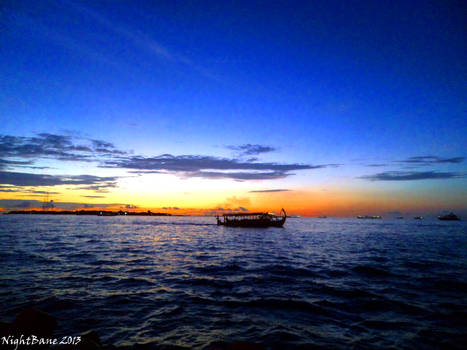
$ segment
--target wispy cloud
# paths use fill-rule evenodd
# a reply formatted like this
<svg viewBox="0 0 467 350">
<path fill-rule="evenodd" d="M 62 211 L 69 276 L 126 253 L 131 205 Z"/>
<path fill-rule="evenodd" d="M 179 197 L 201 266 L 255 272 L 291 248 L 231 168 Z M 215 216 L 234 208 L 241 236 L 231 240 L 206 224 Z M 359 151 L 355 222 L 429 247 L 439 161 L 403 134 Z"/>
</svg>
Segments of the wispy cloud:
<svg viewBox="0 0 467 350">
<path fill-rule="evenodd" d="M 110 203 L 88 204 L 76 202 L 60 202 L 54 201 L 49 204 L 50 208 L 63 209 L 68 210 L 72 210 L 80 208 L 108 207 L 123 207 L 127 204 L 117 203 Z M 42 208 L 45 202 L 38 200 L 32 200 L 4 199 L 0 199 L 0 207 L 10 209 L 23 209 L 38 208 Z"/>
<path fill-rule="evenodd" d="M 117 22 L 107 17 L 103 14 L 87 6 L 70 1 L 66 1 L 70 8 L 86 16 L 107 30 L 124 39 L 128 46 L 132 46 L 147 54 L 153 58 L 180 65 L 187 67 L 204 77 L 218 82 L 223 80 L 217 74 L 193 61 L 190 57 L 177 52 L 161 41 L 137 29 L 131 28 L 121 22 Z"/>
<path fill-rule="evenodd" d="M 19 188 L 12 186 L 10 186 L 0 185 L 0 192 L 20 192 Z"/>
<path fill-rule="evenodd" d="M 292 191 L 289 189 L 267 189 L 265 190 L 253 190 L 248 192 L 251 193 L 270 193 L 279 192 L 283 192 Z"/>
<path fill-rule="evenodd" d="M 433 166 L 445 164 L 459 164 L 465 161 L 465 157 L 460 156 L 454 157 L 442 157 L 431 155 L 423 155 L 421 156 L 417 156 L 409 157 L 405 159 L 391 160 L 380 160 L 373 163 L 365 163 L 369 160 L 361 159 L 353 159 L 350 161 L 357 162 L 363 162 L 362 166 L 363 165 L 367 167 L 385 167 L 394 166 L 395 164 L 399 165 L 404 169 L 411 169 L 424 166 Z"/>
<path fill-rule="evenodd" d="M 388 165 L 389 164 L 379 163 L 374 163 L 372 164 L 366 164 L 367 167 L 383 167 Z"/>
<path fill-rule="evenodd" d="M 442 179 L 451 179 L 456 178 L 465 177 L 465 174 L 463 174 L 452 172 L 439 172 L 433 171 L 419 172 L 415 171 L 411 172 L 395 171 L 388 172 L 384 172 L 372 175 L 368 175 L 362 176 L 359 178 L 374 181 L 410 181 L 419 180 Z"/>
<path fill-rule="evenodd" d="M 407 164 L 424 166 L 447 163 L 453 164 L 457 164 L 463 162 L 465 159 L 465 157 L 456 157 L 446 158 L 430 155 L 426 155 L 428 156 L 417 156 L 406 158 L 408 159 L 394 161 L 397 163 L 402 163 Z"/>
<path fill-rule="evenodd" d="M 111 20 L 102 14 L 86 6 L 70 1 L 65 1 L 69 6 L 69 7 L 82 14 L 83 14 L 108 30 L 127 40 L 127 42 L 157 57 L 172 61 L 176 61 L 188 64 L 192 64 L 188 58 L 175 53 L 157 41 L 142 32 L 138 30 L 132 30 L 126 27 L 121 23 L 117 23 Z"/>
<path fill-rule="evenodd" d="M 225 147 L 227 148 L 238 152 L 240 156 L 249 156 L 258 155 L 264 153 L 272 152 L 276 150 L 276 148 L 269 146 L 262 145 L 256 144 L 245 144 L 237 146 L 231 145 Z"/>
<path fill-rule="evenodd" d="M 21 30 L 28 30 L 30 34 L 38 38 L 48 40 L 82 56 L 86 57 L 96 62 L 107 65 L 122 71 L 121 67 L 116 62 L 115 57 L 109 57 L 103 54 L 97 49 L 84 41 L 80 38 L 75 38 L 67 34 L 66 35 L 66 30 L 62 30 L 55 26 L 50 24 L 48 25 L 41 18 L 22 13 L 15 11 L 15 15 L 10 18 L 10 24 L 17 27 Z"/>
<path fill-rule="evenodd" d="M 220 207 L 209 209 L 209 212 L 206 212 L 206 214 L 210 214 L 218 212 L 227 212 L 231 213 L 238 212 L 246 212 L 250 211 L 246 208 L 244 207 L 239 206 L 241 207 L 232 208 L 228 207 L 229 208 Z"/>
<path fill-rule="evenodd" d="M 20 166 L 19 167 L 29 166 L 34 162 L 30 161 L 16 161 L 12 160 L 0 159 L 0 169 L 2 169 L 7 168 L 12 166 L 16 167 Z M 0 146 L 1 147 L 1 144 Z M 1 152 L 1 149 L 0 150 Z"/>
<path fill-rule="evenodd" d="M 284 178 L 293 174 L 280 171 L 268 172 L 224 172 L 202 171 L 197 172 L 185 173 L 185 177 L 196 177 L 208 179 L 231 179 L 240 181 L 255 180 L 274 180 Z"/>
<path fill-rule="evenodd" d="M 117 183 L 114 181 L 105 181 L 101 182 L 97 182 L 91 185 L 78 187 L 78 189 L 84 190 L 88 190 L 93 191 L 97 193 L 109 193 L 109 189 L 117 187 Z"/>
<path fill-rule="evenodd" d="M 203 214 L 208 215 L 212 215 L 220 213 L 244 213 L 249 212 L 249 209 L 246 208 L 242 206 L 238 206 L 240 207 L 231 208 L 233 207 L 229 207 L 223 208 L 225 207 L 219 207 L 208 209 L 206 210 L 208 211 L 204 211 Z"/>
<path fill-rule="evenodd" d="M 23 187 L 8 185 L 0 185 L 0 192 L 6 192 L 21 193 L 38 195 L 53 194 L 60 194 L 60 192 L 55 192 L 39 190 L 35 190 L 34 188 Z"/>
<path fill-rule="evenodd" d="M 91 139 L 92 146 L 93 146 L 92 150 L 96 152 L 107 154 L 118 155 L 123 155 L 127 153 L 127 152 L 119 150 L 117 150 L 113 144 L 109 142 L 103 141 L 101 140 Z"/>
</svg>

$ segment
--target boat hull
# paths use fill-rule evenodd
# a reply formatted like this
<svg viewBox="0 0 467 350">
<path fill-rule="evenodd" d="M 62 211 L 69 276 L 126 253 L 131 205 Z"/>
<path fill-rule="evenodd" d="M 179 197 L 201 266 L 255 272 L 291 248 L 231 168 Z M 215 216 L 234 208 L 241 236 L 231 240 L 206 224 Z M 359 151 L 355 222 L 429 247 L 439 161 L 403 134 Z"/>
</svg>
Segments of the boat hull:
<svg viewBox="0 0 467 350">
<path fill-rule="evenodd" d="M 257 228 L 278 227 L 282 227 L 286 221 L 287 215 L 284 209 L 281 209 L 282 216 L 278 216 L 267 213 L 254 213 L 234 214 L 230 214 L 224 215 L 220 217 L 216 216 L 217 221 L 217 225 L 232 227 L 250 227 Z"/>
<path fill-rule="evenodd" d="M 275 221 L 263 220 L 235 220 L 223 222 L 218 222 L 218 225 L 221 225 L 231 227 L 253 227 L 257 228 L 276 227 L 282 227 L 284 224 L 286 220 L 285 216 L 283 219 Z"/>
<path fill-rule="evenodd" d="M 452 213 L 443 216 L 439 216 L 438 219 L 444 221 L 458 221 L 461 219 L 453 213 L 451 212 Z"/>
</svg>

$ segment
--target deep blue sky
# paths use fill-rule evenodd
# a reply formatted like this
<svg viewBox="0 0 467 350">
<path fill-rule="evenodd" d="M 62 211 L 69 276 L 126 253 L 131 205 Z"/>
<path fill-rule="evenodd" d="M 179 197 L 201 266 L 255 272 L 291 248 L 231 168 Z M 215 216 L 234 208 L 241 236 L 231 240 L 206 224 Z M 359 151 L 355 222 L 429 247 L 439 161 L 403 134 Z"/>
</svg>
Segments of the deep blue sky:
<svg viewBox="0 0 467 350">
<path fill-rule="evenodd" d="M 261 154 L 261 161 L 312 164 L 344 164 L 339 168 L 325 168 L 323 174 L 337 178 L 341 175 L 358 183 L 369 182 L 358 177 L 392 171 L 420 171 L 449 172 L 455 175 L 443 179 L 444 186 L 465 187 L 465 161 L 442 162 L 453 157 L 464 157 L 467 146 L 466 109 L 467 13 L 464 1 L 285 1 L 281 2 L 225 1 L 8 1 L 1 6 L 0 103 L 1 134 L 29 137 L 42 132 L 61 134 L 71 131 L 76 135 L 103 139 L 143 157 L 165 154 L 233 157 L 228 145 L 258 144 L 271 146 L 277 151 Z M 438 161 L 423 165 L 423 169 L 405 168 L 394 162 L 418 156 L 435 156 Z M 411 187 L 432 181 L 430 175 L 423 179 L 408 180 Z M 306 172 L 294 177 L 308 187 Z M 369 164 L 387 164 L 383 167 L 368 167 Z"/>
</svg>

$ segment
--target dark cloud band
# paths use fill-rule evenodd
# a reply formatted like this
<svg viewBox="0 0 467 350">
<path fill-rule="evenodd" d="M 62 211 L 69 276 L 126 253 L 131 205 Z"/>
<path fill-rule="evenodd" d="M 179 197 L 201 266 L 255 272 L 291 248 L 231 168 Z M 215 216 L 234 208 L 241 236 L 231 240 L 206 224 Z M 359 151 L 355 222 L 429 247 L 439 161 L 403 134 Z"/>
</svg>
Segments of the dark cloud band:
<svg viewBox="0 0 467 350">
<path fill-rule="evenodd" d="M 318 169 L 336 165 L 332 164 L 320 165 L 294 164 L 282 164 L 267 162 L 259 162 L 241 161 L 236 159 L 220 158 L 210 156 L 188 155 L 174 156 L 170 154 L 164 154 L 156 157 L 143 157 L 135 156 L 105 161 L 101 166 L 104 167 L 130 169 L 139 173 L 156 172 L 161 172 L 174 173 L 183 177 L 198 177 L 210 179 L 223 178 L 227 178 L 237 180 L 254 180 L 277 179 L 293 175 L 290 171 L 314 169 Z"/>
<path fill-rule="evenodd" d="M 6 184 L 16 186 L 46 186 L 69 185 L 85 185 L 105 187 L 115 187 L 116 185 L 117 177 L 103 177 L 88 175 L 75 175 L 71 176 L 61 175 L 49 175 L 13 172 L 0 171 L 0 184 Z"/>
<path fill-rule="evenodd" d="M 242 156 L 247 156 L 258 155 L 264 153 L 272 152 L 276 150 L 276 148 L 269 146 L 262 145 L 256 144 L 243 144 L 245 145 L 236 146 L 230 145 L 225 147 L 227 148 L 238 152 Z"/>
<path fill-rule="evenodd" d="M 127 153 L 116 149 L 113 144 L 105 141 L 80 138 L 80 141 L 88 144 L 75 144 L 75 140 L 73 136 L 67 135 L 59 135 L 47 133 L 40 133 L 33 137 L 12 136 L 6 135 L 0 135 L 0 153 L 3 158 L 18 158 L 27 159 L 50 158 L 65 161 L 83 161 L 87 162 L 100 160 L 100 157 L 107 157 L 120 156 Z M 32 164 L 32 161 L 2 160 L 0 163 L 0 167 Z"/>
<path fill-rule="evenodd" d="M 465 175 L 457 173 L 451 172 L 437 172 L 433 171 L 421 172 L 410 172 L 394 171 L 389 172 L 384 172 L 372 175 L 368 175 L 362 176 L 359 178 L 374 181 L 409 181 L 420 180 L 443 179 L 448 179 L 464 177 Z"/>
<path fill-rule="evenodd" d="M 442 163 L 449 164 L 457 164 L 462 162 L 466 159 L 463 157 L 458 157 L 444 158 L 436 156 L 429 155 L 427 156 L 418 156 L 410 157 L 404 160 L 399 160 L 395 162 L 400 163 L 402 163 L 416 165 L 424 165 L 444 164 Z"/>
</svg>

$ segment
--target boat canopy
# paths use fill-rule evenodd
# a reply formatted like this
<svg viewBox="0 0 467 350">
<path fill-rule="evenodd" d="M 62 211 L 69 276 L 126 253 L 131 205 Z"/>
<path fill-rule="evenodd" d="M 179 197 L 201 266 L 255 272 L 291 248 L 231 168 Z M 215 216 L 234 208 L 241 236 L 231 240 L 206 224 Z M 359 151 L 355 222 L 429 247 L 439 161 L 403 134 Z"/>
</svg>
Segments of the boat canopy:
<svg viewBox="0 0 467 350">
<path fill-rule="evenodd" d="M 221 215 L 219 216 L 230 216 L 235 217 L 246 216 L 250 216 L 267 215 L 276 215 L 272 213 L 262 212 L 256 212 L 254 213 L 224 213 Z"/>
</svg>

